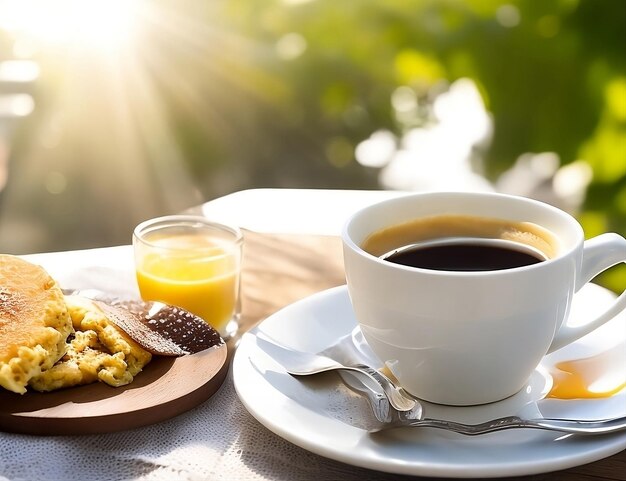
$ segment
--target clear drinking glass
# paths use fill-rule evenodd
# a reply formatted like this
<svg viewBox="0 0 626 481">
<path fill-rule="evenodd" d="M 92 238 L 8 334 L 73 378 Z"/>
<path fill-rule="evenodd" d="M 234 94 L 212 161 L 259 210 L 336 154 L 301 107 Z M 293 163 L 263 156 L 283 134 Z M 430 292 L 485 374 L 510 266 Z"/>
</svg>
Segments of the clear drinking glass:
<svg viewBox="0 0 626 481">
<path fill-rule="evenodd" d="M 137 281 L 142 298 L 147 301 L 158 301 L 181 307 L 200 317 L 215 328 L 226 339 L 235 335 L 238 330 L 241 311 L 240 288 L 243 236 L 238 228 L 213 222 L 201 216 L 185 215 L 172 215 L 144 221 L 135 228 L 133 235 L 133 244 Z"/>
</svg>

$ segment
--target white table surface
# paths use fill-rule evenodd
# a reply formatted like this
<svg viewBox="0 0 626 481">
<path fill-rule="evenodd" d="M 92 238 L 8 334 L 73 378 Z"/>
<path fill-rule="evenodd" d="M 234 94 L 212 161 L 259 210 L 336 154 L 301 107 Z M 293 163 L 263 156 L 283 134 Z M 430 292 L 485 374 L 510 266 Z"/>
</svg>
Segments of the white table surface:
<svg viewBox="0 0 626 481">
<path fill-rule="evenodd" d="M 394 191 L 332 190 L 328 189 L 252 189 L 233 193 L 206 203 L 201 208 L 201 212 L 207 217 L 218 222 L 231 223 L 252 231 L 264 233 L 288 234 L 339 235 L 344 223 L 352 213 L 364 206 L 390 198 L 405 194 L 406 192 Z"/>
</svg>

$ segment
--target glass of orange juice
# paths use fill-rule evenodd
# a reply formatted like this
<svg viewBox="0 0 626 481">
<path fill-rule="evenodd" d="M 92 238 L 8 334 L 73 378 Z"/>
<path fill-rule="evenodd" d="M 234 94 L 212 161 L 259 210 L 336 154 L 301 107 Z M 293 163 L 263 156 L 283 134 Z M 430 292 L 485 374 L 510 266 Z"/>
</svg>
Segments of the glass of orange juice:
<svg viewBox="0 0 626 481">
<path fill-rule="evenodd" d="M 146 301 L 157 301 L 181 307 L 200 317 L 215 328 L 225 339 L 236 335 L 240 313 L 240 285 L 243 238 L 241 231 L 237 228 L 213 222 L 201 216 L 185 215 L 174 215 L 147 220 L 136 227 L 133 234 L 133 242 L 137 280 L 141 297 Z"/>
</svg>

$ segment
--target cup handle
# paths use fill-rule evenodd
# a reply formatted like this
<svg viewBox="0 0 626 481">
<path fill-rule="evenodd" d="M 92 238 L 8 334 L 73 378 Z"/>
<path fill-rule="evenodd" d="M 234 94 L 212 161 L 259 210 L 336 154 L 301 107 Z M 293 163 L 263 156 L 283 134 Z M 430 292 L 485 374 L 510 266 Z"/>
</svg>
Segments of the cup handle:
<svg viewBox="0 0 626 481">
<path fill-rule="evenodd" d="M 615 233 L 606 233 L 585 241 L 583 248 L 583 257 L 581 269 L 575 287 L 576 292 L 600 273 L 609 268 L 622 262 L 626 262 L 626 239 Z M 550 353 L 563 347 L 593 331 L 614 317 L 626 308 L 626 290 L 617 298 L 609 308 L 595 319 L 583 325 L 574 327 L 563 324 L 556 334 L 548 351 Z"/>
</svg>

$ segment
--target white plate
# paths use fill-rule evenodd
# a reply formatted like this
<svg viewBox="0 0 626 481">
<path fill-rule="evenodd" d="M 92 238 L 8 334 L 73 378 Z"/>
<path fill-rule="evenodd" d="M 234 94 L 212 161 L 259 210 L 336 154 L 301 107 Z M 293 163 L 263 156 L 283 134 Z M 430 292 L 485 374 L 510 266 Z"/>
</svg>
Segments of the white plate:
<svg viewBox="0 0 626 481">
<path fill-rule="evenodd" d="M 626 432 L 594 438 L 533 430 L 504 431 L 476 437 L 470 437 L 428 428 L 395 430 L 373 435 L 348 423 L 358 424 L 359 410 L 367 406 L 361 398 L 345 396 L 346 390 L 335 375 L 329 375 L 303 380 L 288 375 L 256 342 L 256 333 L 296 349 L 314 352 L 322 350 L 353 331 L 356 324 L 346 288 L 343 286 L 318 293 L 278 311 L 242 338 L 233 362 L 235 388 L 244 405 L 257 420 L 279 436 L 314 453 L 349 464 L 387 472 L 424 476 L 459 477 L 487 477 L 527 475 L 564 469 L 602 459 L 626 448 Z M 612 417 L 626 414 L 626 389 L 609 398 L 582 400 L 545 400 L 537 402 L 546 390 L 536 386 L 540 369 L 522 392 L 502 402 L 478 407 L 446 407 L 426 404 L 426 414 L 431 417 L 442 416 L 459 421 L 476 422 L 505 414 L 540 413 L 553 417 L 587 418 Z M 626 343 L 626 314 L 622 313 L 600 329 L 571 345 L 544 358 L 543 366 L 563 359 L 579 359 Z M 608 290 L 589 284 L 576 296 L 569 323 L 587 317 L 614 298 Z M 626 363 L 620 362 L 620 376 Z"/>
</svg>

